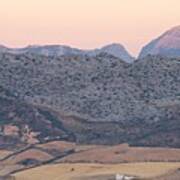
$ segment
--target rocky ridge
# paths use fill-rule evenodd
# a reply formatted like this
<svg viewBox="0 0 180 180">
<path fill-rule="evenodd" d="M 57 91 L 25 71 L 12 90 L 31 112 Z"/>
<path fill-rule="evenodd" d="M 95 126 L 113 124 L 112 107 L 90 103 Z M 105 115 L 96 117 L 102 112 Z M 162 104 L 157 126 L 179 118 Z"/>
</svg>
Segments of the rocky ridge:
<svg viewBox="0 0 180 180">
<path fill-rule="evenodd" d="M 106 53 L 113 56 L 121 59 L 125 61 L 126 62 L 131 63 L 135 60 L 127 51 L 122 44 L 114 43 L 102 47 L 102 48 L 93 49 L 89 50 L 85 50 L 76 48 L 73 48 L 69 46 L 61 45 L 45 45 L 41 46 L 39 45 L 35 46 L 35 45 L 24 47 L 26 48 L 8 48 L 4 46 L 0 46 L 0 52 L 15 54 L 22 54 L 29 53 L 37 55 L 49 56 L 53 56 L 57 57 L 62 56 L 83 55 L 94 56 L 98 55 L 102 53 Z"/>
</svg>

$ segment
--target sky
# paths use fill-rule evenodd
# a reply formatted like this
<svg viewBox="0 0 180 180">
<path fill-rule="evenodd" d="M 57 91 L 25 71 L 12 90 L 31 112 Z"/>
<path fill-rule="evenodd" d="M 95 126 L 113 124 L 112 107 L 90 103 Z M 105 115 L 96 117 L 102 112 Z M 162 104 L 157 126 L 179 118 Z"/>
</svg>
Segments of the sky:
<svg viewBox="0 0 180 180">
<path fill-rule="evenodd" d="M 0 0 L 0 44 L 1 44 L 11 47 L 21 47 L 29 45 L 58 44 L 63 44 L 84 49 L 90 49 L 102 46 L 111 43 L 122 43 L 130 53 L 136 56 L 142 47 L 148 42 L 170 28 L 175 26 L 180 25 L 180 0 Z"/>
</svg>

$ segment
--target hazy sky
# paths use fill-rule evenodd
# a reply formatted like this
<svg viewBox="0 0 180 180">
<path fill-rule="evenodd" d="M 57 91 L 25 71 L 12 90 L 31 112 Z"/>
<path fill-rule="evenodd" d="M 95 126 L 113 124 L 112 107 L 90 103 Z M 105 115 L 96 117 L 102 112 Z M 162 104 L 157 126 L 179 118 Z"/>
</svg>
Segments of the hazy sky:
<svg viewBox="0 0 180 180">
<path fill-rule="evenodd" d="M 180 0 L 0 0 L 0 43 L 12 47 L 20 47 L 31 44 L 66 44 L 81 48 L 88 48 L 101 47 L 102 45 L 114 42 L 122 43 L 131 53 L 136 54 L 143 45 L 166 30 L 172 27 L 180 24 Z"/>
</svg>

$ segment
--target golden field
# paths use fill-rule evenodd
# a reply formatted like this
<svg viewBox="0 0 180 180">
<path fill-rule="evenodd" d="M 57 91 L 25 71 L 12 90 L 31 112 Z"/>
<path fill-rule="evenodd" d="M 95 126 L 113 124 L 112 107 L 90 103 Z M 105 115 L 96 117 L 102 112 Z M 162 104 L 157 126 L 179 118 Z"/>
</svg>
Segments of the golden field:
<svg viewBox="0 0 180 180">
<path fill-rule="evenodd" d="M 140 178 L 146 178 L 150 179 L 156 177 L 163 176 L 161 175 L 167 174 L 176 170 L 180 168 L 180 163 L 154 163 L 149 162 L 147 163 L 136 163 L 114 164 L 80 164 L 62 164 L 50 165 L 42 166 L 37 168 L 31 169 L 17 173 L 14 175 L 16 180 L 87 180 L 97 180 L 102 178 L 100 177 L 104 177 L 103 180 L 109 180 L 109 178 L 114 178 L 116 173 L 128 175 L 136 176 Z"/>
<path fill-rule="evenodd" d="M 93 145 L 79 145 L 63 141 L 53 141 L 47 143 L 34 145 L 24 149 L 24 150 L 12 152 L 2 151 L 0 153 L 1 160 L 0 161 L 0 177 L 7 176 L 17 173 L 17 180 L 47 180 L 54 180 L 72 179 L 85 180 L 108 180 L 113 178 L 116 173 L 120 173 L 140 176 L 141 177 L 158 176 L 167 173 L 172 170 L 180 169 L 180 149 L 166 148 L 135 147 L 131 147 L 127 144 L 122 144 L 113 146 Z M 4 160 L 3 157 L 7 157 Z"/>
</svg>

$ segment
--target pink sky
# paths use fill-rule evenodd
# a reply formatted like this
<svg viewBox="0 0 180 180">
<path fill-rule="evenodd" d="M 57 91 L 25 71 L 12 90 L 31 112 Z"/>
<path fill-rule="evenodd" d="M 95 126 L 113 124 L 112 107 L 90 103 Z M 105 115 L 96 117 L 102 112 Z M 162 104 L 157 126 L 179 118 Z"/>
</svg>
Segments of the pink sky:
<svg viewBox="0 0 180 180">
<path fill-rule="evenodd" d="M 81 48 L 93 48 L 102 46 L 109 43 L 115 42 L 123 44 L 133 55 L 137 55 L 141 47 L 154 37 L 156 37 L 166 30 L 172 27 L 180 24 L 180 0 L 0 0 L 0 43 L 12 47 L 20 47 L 32 44 L 65 44 Z"/>
</svg>

